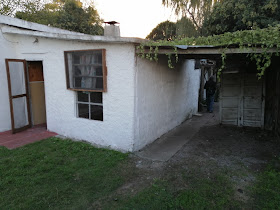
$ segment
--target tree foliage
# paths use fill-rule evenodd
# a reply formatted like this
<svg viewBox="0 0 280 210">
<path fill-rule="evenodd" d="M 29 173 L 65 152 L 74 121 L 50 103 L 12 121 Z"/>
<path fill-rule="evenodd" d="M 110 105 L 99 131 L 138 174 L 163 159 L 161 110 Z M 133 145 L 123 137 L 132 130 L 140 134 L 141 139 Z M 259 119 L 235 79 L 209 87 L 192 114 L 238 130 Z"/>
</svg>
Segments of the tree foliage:
<svg viewBox="0 0 280 210">
<path fill-rule="evenodd" d="M 147 39 L 156 41 L 161 40 L 166 40 L 170 41 L 175 39 L 178 38 L 197 36 L 197 32 L 194 25 L 193 24 L 189 19 L 184 17 L 175 23 L 169 21 L 165 21 L 157 25 L 152 31 L 146 38 Z"/>
<path fill-rule="evenodd" d="M 162 40 L 171 40 L 175 38 L 176 34 L 176 24 L 172 22 L 169 21 L 165 21 L 157 25 L 146 38 L 150 40 L 155 40 L 153 41 Z"/>
<path fill-rule="evenodd" d="M 20 9 L 24 8 L 24 5 L 29 3 L 33 1 L 31 0 L 24 0 L 26 1 L 20 0 L 1 0 L 0 3 L 0 14 L 3 15 L 10 16 L 14 16 L 16 11 L 20 10 Z M 37 1 L 39 0 L 35 0 Z"/>
<path fill-rule="evenodd" d="M 196 37 L 198 36 L 198 32 L 195 27 L 193 23 L 189 18 L 184 17 L 182 18 L 176 22 L 176 34 L 177 38 L 192 37 Z"/>
<path fill-rule="evenodd" d="M 271 25 L 275 25 L 280 23 L 280 0 L 223 0 L 222 2 L 216 3 L 210 16 L 207 17 L 204 23 L 204 27 L 205 31 L 209 34 L 221 34 L 227 32 L 231 32 L 241 30 L 247 30 L 257 28 L 265 28 Z"/>
<path fill-rule="evenodd" d="M 203 27 L 202 28 L 203 24 L 205 18 L 211 13 L 213 6 L 215 3 L 221 1 L 219 0 L 162 0 L 163 5 L 174 9 L 174 10 L 177 15 L 181 15 L 183 17 L 189 17 L 192 22 L 201 36 L 204 34 Z"/>
<path fill-rule="evenodd" d="M 103 29 L 101 25 L 102 21 L 98 13 L 93 4 L 91 4 L 85 8 L 80 0 L 54 0 L 49 3 L 44 3 L 44 0 L 18 0 L 14 1 L 10 0 L 4 0 L 0 4 L 0 9 L 2 8 L 4 9 L 0 10 L 1 14 L 12 16 L 15 14 L 15 17 L 25 20 L 38 23 L 60 28 L 88 34 L 97 35 L 103 35 Z M 14 2 L 9 7 L 8 1 Z"/>
</svg>

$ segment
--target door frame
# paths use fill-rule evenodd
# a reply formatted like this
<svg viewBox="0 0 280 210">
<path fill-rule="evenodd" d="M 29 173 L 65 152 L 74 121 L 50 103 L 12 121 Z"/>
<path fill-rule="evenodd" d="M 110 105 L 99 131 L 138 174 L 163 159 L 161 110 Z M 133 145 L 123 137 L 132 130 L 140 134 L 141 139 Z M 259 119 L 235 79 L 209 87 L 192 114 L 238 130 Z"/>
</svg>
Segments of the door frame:
<svg viewBox="0 0 280 210">
<path fill-rule="evenodd" d="M 28 83 L 27 72 L 27 66 L 26 60 L 20 59 L 5 59 L 7 76 L 8 86 L 9 97 L 10 107 L 11 123 L 12 133 L 14 134 L 22 131 L 27 129 L 31 127 L 31 117 L 30 112 L 29 93 Z M 10 73 L 9 62 L 22 62 L 23 64 L 24 69 L 25 87 L 25 94 L 18 95 L 14 96 L 12 96 L 12 92 L 11 87 L 12 86 L 11 82 Z M 26 126 L 19 128 L 15 128 L 14 119 L 13 100 L 13 99 L 17 98 L 21 98 L 19 97 L 26 97 L 27 113 L 28 123 Z"/>
</svg>

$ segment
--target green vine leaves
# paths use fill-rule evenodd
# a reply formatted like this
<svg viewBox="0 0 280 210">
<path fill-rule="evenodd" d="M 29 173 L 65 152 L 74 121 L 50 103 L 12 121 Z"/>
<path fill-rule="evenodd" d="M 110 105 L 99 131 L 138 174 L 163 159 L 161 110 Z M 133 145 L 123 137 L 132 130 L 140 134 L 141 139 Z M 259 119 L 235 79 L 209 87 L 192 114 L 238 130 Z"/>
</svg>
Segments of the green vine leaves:
<svg viewBox="0 0 280 210">
<path fill-rule="evenodd" d="M 179 59 L 178 56 L 178 50 L 176 45 L 200 45 L 207 46 L 220 47 L 221 51 L 221 66 L 218 71 L 218 77 L 221 73 L 226 67 L 227 49 L 234 47 L 235 48 L 239 48 L 241 52 L 244 50 L 250 51 L 247 56 L 256 63 L 257 68 L 258 72 L 257 76 L 260 78 L 264 75 L 266 69 L 270 66 L 272 57 L 274 55 L 279 57 L 280 47 L 280 25 L 274 26 L 274 27 L 270 26 L 268 28 L 262 29 L 248 30 L 232 32 L 233 33 L 228 32 L 220 35 L 216 35 L 205 37 L 189 37 L 172 41 L 168 41 L 148 42 L 139 46 L 138 47 L 138 55 L 143 58 L 146 58 L 152 61 L 158 61 L 159 48 L 162 46 L 169 47 L 173 47 L 173 52 L 166 54 L 168 60 L 167 64 L 169 68 L 174 68 L 174 62 L 177 63 Z M 273 48 L 277 50 L 272 51 L 269 50 Z M 147 47 L 149 49 L 147 52 Z"/>
</svg>

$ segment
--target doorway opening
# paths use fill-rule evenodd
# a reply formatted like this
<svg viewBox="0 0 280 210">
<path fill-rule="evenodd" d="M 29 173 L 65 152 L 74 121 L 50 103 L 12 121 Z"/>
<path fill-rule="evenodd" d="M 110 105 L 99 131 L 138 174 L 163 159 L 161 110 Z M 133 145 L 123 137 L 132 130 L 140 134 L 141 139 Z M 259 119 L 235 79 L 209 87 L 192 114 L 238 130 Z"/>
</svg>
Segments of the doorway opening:
<svg viewBox="0 0 280 210">
<path fill-rule="evenodd" d="M 33 126 L 44 125 L 46 125 L 46 113 L 45 96 L 44 81 L 43 70 L 43 66 L 42 61 L 27 61 L 28 77 L 28 81 L 30 100 L 30 104 L 31 122 Z"/>
<path fill-rule="evenodd" d="M 42 61 L 32 61 L 26 62 L 26 60 L 16 59 L 6 59 L 6 65 L 8 85 L 9 97 L 10 105 L 11 123 L 12 133 L 20 132 L 29 128 L 33 125 L 33 126 L 40 125 L 46 125 L 46 117 L 45 96 L 44 85 L 43 68 Z"/>
</svg>

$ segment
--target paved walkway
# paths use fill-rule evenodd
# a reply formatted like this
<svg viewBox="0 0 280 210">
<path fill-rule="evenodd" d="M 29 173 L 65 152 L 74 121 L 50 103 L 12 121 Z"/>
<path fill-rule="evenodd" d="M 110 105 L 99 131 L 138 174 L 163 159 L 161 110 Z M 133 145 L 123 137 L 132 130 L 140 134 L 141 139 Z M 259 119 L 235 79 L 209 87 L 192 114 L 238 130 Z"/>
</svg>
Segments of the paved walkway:
<svg viewBox="0 0 280 210">
<path fill-rule="evenodd" d="M 207 126 L 214 125 L 219 123 L 218 106 L 216 102 L 214 108 L 214 113 L 210 113 L 204 112 L 198 114 L 202 116 L 194 116 L 177 127 L 164 135 L 152 143 L 141 150 L 135 153 L 137 156 L 148 159 L 156 161 L 167 161 L 181 149 L 183 145 L 187 143 L 202 127 Z"/>
<path fill-rule="evenodd" d="M 18 133 L 14 134 L 13 135 L 11 131 L 1 132 L 0 135 L 0 146 L 4 146 L 10 149 L 12 149 L 23 146 L 27 144 L 31 143 L 47 138 L 58 135 L 56 133 L 47 131 L 45 125 L 37 125 L 39 126 L 34 126 L 34 127 Z"/>
</svg>

